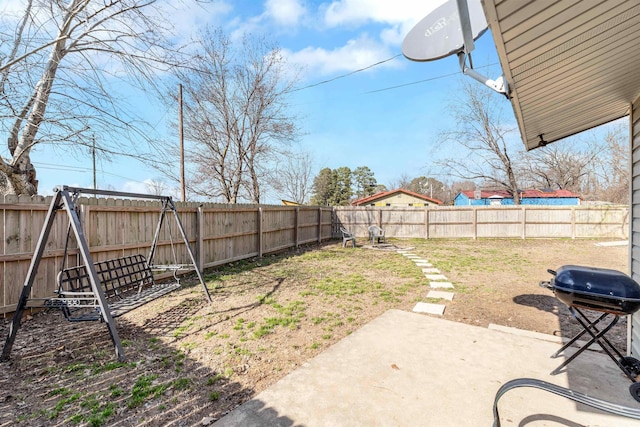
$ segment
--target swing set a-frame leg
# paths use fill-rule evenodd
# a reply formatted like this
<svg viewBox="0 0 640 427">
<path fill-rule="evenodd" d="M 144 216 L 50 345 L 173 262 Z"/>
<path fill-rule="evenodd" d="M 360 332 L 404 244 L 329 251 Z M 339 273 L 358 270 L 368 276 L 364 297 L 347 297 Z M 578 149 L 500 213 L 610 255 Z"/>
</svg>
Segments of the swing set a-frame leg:
<svg viewBox="0 0 640 427">
<path fill-rule="evenodd" d="M 54 220 L 57 210 L 60 209 L 60 204 L 61 196 L 57 192 L 51 203 L 45 219 L 45 223 L 38 240 L 19 299 L 9 330 L 2 353 L 0 357 L 0 362 L 8 361 L 19 328 L 20 328 L 22 316 L 24 312 L 38 269 Z"/>
<path fill-rule="evenodd" d="M 106 324 L 113 343 L 115 348 L 116 355 L 119 361 L 125 361 L 126 358 L 124 352 L 119 336 L 115 322 L 113 318 L 95 268 L 84 233 L 73 202 L 68 192 L 63 190 L 61 191 L 62 197 L 65 201 L 64 206 L 69 218 L 70 224 L 75 236 L 77 242 L 81 257 L 87 271 L 93 292 L 96 297 L 102 318 Z"/>
<path fill-rule="evenodd" d="M 75 210 L 75 205 L 68 191 L 64 189 L 56 192 L 46 216 L 44 225 L 35 249 L 13 318 L 0 359 L 0 362 L 8 361 L 10 356 L 21 321 L 46 245 L 57 211 L 64 208 L 67 213 L 79 247 L 80 254 L 89 274 L 89 279 L 100 309 L 103 319 L 107 325 L 115 350 L 118 360 L 125 361 L 124 351 L 119 337 L 114 319 L 113 319 L 89 252 L 89 247 L 83 233 L 80 221 Z"/>
<path fill-rule="evenodd" d="M 174 216 L 177 225 L 180 231 L 184 243 L 194 269 L 197 275 L 207 299 L 210 303 L 213 302 L 200 270 L 198 266 L 187 235 L 176 208 L 171 198 L 168 197 L 163 200 L 163 204 L 159 220 L 156 229 L 149 254 L 147 259 L 150 263 L 154 258 L 155 252 L 159 239 L 160 232 L 167 210 L 171 210 Z"/>
</svg>

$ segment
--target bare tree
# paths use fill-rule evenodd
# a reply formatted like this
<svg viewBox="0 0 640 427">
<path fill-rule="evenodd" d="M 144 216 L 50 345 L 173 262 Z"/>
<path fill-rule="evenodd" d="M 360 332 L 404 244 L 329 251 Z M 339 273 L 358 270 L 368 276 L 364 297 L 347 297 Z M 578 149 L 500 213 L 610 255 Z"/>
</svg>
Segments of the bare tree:
<svg viewBox="0 0 640 427">
<path fill-rule="evenodd" d="M 527 186 L 536 188 L 563 189 L 579 193 L 588 191 L 588 182 L 590 174 L 594 171 L 595 161 L 603 152 L 603 146 L 591 138 L 579 146 L 575 141 L 560 141 L 531 151 L 523 155 L 521 161 L 521 172 L 523 179 L 527 181 Z"/>
<path fill-rule="evenodd" d="M 403 189 L 408 189 L 410 185 L 412 179 L 407 173 L 403 172 L 398 178 L 389 182 L 389 187 L 390 191 L 402 188 Z"/>
<path fill-rule="evenodd" d="M 24 0 L 21 16 L 2 15 L 0 22 L 0 126 L 0 134 L 7 134 L 8 146 L 7 154 L 0 157 L 0 194 L 36 194 L 39 186 L 30 156 L 32 151 L 38 144 L 49 143 L 66 153 L 83 146 L 90 146 L 90 133 L 103 133 L 112 137 L 100 139 L 108 142 L 98 148 L 103 153 L 126 153 L 135 156 L 144 150 L 142 144 L 122 146 L 132 138 L 149 142 L 132 113 L 114 94 L 114 82 L 131 84 L 139 86 L 152 82 L 156 72 L 172 63 L 170 45 L 164 36 L 168 27 L 156 5 L 157 0 L 112 0 L 108 1 L 86 0 Z"/>
<path fill-rule="evenodd" d="M 627 204 L 629 200 L 630 178 L 629 161 L 628 134 L 623 125 L 614 125 L 613 127 L 609 127 L 604 137 L 604 141 L 605 149 L 602 155 L 598 156 L 595 162 L 595 167 L 597 171 L 597 185 L 594 189 L 594 198 L 611 202 Z"/>
<path fill-rule="evenodd" d="M 169 190 L 169 187 L 166 182 L 161 179 L 157 178 L 155 179 L 145 180 L 145 185 L 149 194 L 156 195 L 166 195 Z"/>
<path fill-rule="evenodd" d="M 287 74 L 286 64 L 280 49 L 261 38 L 245 35 L 236 49 L 230 39 L 220 30 L 203 32 L 198 42 L 200 54 L 193 59 L 192 66 L 199 71 L 179 72 L 177 76 L 184 86 L 184 120 L 185 138 L 191 142 L 187 155 L 194 168 L 190 188 L 197 194 L 211 198 L 223 198 L 226 202 L 235 203 L 244 198 L 254 203 L 260 203 L 264 186 L 269 181 L 277 178 L 272 175 L 279 160 L 286 156 L 288 145 L 298 137 L 299 133 L 294 116 L 288 112 L 287 95 L 297 81 L 297 76 Z"/>
<path fill-rule="evenodd" d="M 456 129 L 443 134 L 443 140 L 459 145 L 459 149 L 454 150 L 459 156 L 446 159 L 437 163 L 450 175 L 465 180 L 482 181 L 489 185 L 504 189 L 511 193 L 515 204 L 520 204 L 518 185 L 515 162 L 512 156 L 518 150 L 507 137 L 513 130 L 506 126 L 501 114 L 504 99 L 497 99 L 498 95 L 490 91 L 474 82 L 463 81 L 461 95 L 451 107 L 452 114 L 456 123 Z"/>
<path fill-rule="evenodd" d="M 309 153 L 291 153 L 286 159 L 284 166 L 280 168 L 277 173 L 277 177 L 272 182 L 272 187 L 286 198 L 300 204 L 306 203 L 309 199 L 312 187 L 313 159 Z"/>
</svg>

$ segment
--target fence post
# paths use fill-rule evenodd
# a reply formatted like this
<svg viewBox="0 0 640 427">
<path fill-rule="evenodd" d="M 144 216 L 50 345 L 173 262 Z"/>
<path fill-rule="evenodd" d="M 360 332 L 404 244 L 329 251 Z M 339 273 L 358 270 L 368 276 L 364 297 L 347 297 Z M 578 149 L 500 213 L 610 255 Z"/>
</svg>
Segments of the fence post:
<svg viewBox="0 0 640 427">
<path fill-rule="evenodd" d="M 571 238 L 574 239 L 576 238 L 576 227 L 575 208 L 572 207 L 571 210 L 571 234 L 572 234 Z"/>
<path fill-rule="evenodd" d="M 424 220 L 425 232 L 424 234 L 426 239 L 429 239 L 429 209 L 428 204 L 425 208 L 425 216 Z"/>
<path fill-rule="evenodd" d="M 297 249 L 299 245 L 299 219 L 300 209 L 297 205 L 295 208 L 295 229 L 294 234 L 295 248 Z"/>
<path fill-rule="evenodd" d="M 477 207 L 473 207 L 473 239 L 476 240 L 477 238 L 477 214 L 478 210 Z"/>
<path fill-rule="evenodd" d="M 263 211 L 262 207 L 259 207 L 258 210 L 258 254 L 259 258 L 262 258 L 263 254 Z"/>
<path fill-rule="evenodd" d="M 522 239 L 526 239 L 526 211 L 527 213 L 525 206 L 523 206 L 521 207 L 522 211 Z"/>
<path fill-rule="evenodd" d="M 383 228 L 382 221 L 382 211 L 383 211 L 382 207 L 381 207 L 378 212 L 379 212 L 378 219 L 378 227 Z"/>
<path fill-rule="evenodd" d="M 322 241 L 322 209 L 320 206 L 318 209 L 318 243 L 321 243 Z"/>
<path fill-rule="evenodd" d="M 198 263 L 197 267 L 200 272 L 204 271 L 203 270 L 204 262 L 204 229 L 203 210 L 202 206 L 198 206 L 196 214 L 196 220 L 197 232 L 196 241 L 197 259 Z"/>
</svg>

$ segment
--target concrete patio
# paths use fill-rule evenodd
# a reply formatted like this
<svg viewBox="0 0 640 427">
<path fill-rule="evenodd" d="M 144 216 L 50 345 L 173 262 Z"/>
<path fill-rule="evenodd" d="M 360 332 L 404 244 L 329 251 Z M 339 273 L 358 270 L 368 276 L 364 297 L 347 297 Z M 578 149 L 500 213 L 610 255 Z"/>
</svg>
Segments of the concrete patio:
<svg viewBox="0 0 640 427">
<path fill-rule="evenodd" d="M 493 422 L 492 406 L 495 394 L 500 386 L 511 379 L 527 377 L 543 380 L 625 406 L 640 408 L 629 392 L 630 382 L 607 356 L 593 351 L 586 351 L 569 364 L 565 372 L 555 376 L 548 374 L 564 360 L 548 357 L 561 346 L 549 336 L 488 329 L 398 310 L 390 310 L 333 346 L 229 414 L 215 423 L 215 427 L 236 426 L 456 426 L 490 426 Z M 499 408 L 503 426 L 612 426 L 619 427 L 640 425 L 640 421 L 606 414 L 543 391 L 529 388 L 521 388 L 508 392 L 500 401 Z"/>
</svg>

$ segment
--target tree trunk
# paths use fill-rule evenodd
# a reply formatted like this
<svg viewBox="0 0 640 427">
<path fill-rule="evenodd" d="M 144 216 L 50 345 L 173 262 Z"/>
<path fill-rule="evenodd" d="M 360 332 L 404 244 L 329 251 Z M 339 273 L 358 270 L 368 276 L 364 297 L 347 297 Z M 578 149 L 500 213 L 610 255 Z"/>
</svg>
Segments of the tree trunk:
<svg viewBox="0 0 640 427">
<path fill-rule="evenodd" d="M 12 161 L 2 166 L 0 172 L 0 188 L 1 194 L 34 195 L 38 193 L 38 183 L 35 170 L 30 160 L 30 152 L 35 143 L 35 138 L 46 111 L 48 100 L 59 64 L 65 53 L 65 48 L 67 41 L 65 35 L 68 30 L 75 7 L 73 3 L 69 9 L 69 14 L 65 16 L 64 25 L 60 28 L 57 38 L 58 42 L 54 43 L 42 76 L 36 85 L 33 96 L 29 101 L 30 111 L 27 116 L 26 121 L 17 140 L 10 138 L 8 142 L 12 157 Z M 17 117 L 17 127 L 19 127 L 23 119 L 22 117 Z"/>
</svg>

